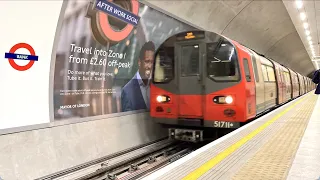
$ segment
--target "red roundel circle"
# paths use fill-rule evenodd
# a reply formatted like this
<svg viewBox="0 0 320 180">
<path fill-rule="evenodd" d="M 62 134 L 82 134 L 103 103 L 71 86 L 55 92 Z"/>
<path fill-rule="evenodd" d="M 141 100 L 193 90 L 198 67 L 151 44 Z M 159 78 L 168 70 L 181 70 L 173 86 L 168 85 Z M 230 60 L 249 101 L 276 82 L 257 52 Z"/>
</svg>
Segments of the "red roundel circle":
<svg viewBox="0 0 320 180">
<path fill-rule="evenodd" d="M 9 59 L 9 62 L 11 66 L 15 69 L 19 71 L 24 71 L 29 69 L 33 66 L 34 62 L 35 61 L 30 60 L 27 65 L 22 66 L 18 65 L 14 60 L 15 59 Z M 11 53 L 15 53 L 15 51 L 21 48 L 24 48 L 26 49 L 31 53 L 29 54 L 35 56 L 35 52 L 33 48 L 28 44 L 24 43 L 19 43 L 15 45 L 10 49 L 9 53 L 10 52 Z"/>
<path fill-rule="evenodd" d="M 97 12 L 99 13 L 98 16 L 100 20 L 100 24 L 102 31 L 107 38 L 112 41 L 117 42 L 121 41 L 127 37 L 130 34 L 134 27 L 130 24 L 127 24 L 121 31 L 117 31 L 113 30 L 110 24 L 108 19 L 108 15 L 102 12 Z M 139 2 L 136 0 L 130 0 L 131 5 L 132 9 L 132 13 L 138 16 L 139 8 Z M 113 0 L 108 0 L 111 2 L 113 2 Z"/>
</svg>

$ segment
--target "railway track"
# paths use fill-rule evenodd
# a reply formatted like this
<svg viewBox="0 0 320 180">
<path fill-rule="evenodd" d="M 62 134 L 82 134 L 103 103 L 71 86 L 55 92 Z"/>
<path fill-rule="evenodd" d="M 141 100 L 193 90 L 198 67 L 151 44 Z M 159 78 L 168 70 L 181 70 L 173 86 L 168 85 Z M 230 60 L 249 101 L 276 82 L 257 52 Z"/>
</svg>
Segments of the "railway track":
<svg viewBox="0 0 320 180">
<path fill-rule="evenodd" d="M 109 180 L 125 180 L 138 179 L 184 156 L 199 147 L 199 144 L 195 144 L 184 142 L 179 142 L 166 139 L 161 139 L 161 140 L 132 148 L 82 164 L 68 169 L 39 178 L 37 180 Z"/>
</svg>

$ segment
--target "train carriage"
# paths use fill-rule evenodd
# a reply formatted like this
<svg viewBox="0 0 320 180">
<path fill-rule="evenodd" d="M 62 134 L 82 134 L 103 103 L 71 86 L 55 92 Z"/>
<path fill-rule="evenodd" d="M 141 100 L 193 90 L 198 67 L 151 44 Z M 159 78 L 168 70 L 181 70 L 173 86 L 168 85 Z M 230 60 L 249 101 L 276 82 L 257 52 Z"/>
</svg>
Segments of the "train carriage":
<svg viewBox="0 0 320 180">
<path fill-rule="evenodd" d="M 243 123 L 254 118 L 259 114 L 276 106 L 285 103 L 298 96 L 304 94 L 307 90 L 302 76 L 272 60 L 268 59 L 248 48 L 232 40 L 212 32 L 202 31 L 194 31 L 190 32 L 182 32 L 170 37 L 160 46 L 155 55 L 151 88 L 151 99 L 150 114 L 153 120 L 159 123 L 168 125 L 170 138 L 196 142 L 203 140 L 204 130 L 215 131 L 222 129 L 238 128 Z"/>
<path fill-rule="evenodd" d="M 276 105 L 277 95 L 277 87 L 275 75 L 274 70 L 274 66 L 271 61 L 267 59 L 264 57 L 258 55 L 258 54 L 251 50 L 248 52 L 252 54 L 251 56 L 253 64 L 252 65 L 254 70 L 255 80 L 256 110 L 256 114 L 259 114 L 272 107 Z"/>
</svg>

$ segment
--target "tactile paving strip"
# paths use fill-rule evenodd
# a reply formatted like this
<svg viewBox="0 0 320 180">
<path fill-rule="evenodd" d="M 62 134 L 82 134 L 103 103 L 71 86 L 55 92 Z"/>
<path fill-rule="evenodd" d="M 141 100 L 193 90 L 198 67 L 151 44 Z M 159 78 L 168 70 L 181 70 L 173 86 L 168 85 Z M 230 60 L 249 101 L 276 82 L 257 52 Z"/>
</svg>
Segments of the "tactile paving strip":
<svg viewBox="0 0 320 180">
<path fill-rule="evenodd" d="M 315 96 L 311 96 L 306 102 L 293 112 L 290 118 L 285 119 L 285 125 L 281 127 L 277 133 L 254 155 L 254 157 L 245 164 L 232 179 L 235 180 L 250 180 L 252 179 L 257 180 L 261 179 L 266 180 L 277 180 L 286 179 L 289 170 L 291 166 L 303 135 L 306 128 L 315 105 L 317 99 Z"/>
<path fill-rule="evenodd" d="M 299 107 L 305 106 L 309 99 L 305 99 L 292 109 L 281 117 L 271 124 L 265 129 L 254 137 L 249 141 L 242 145 L 241 147 L 224 159 L 210 170 L 204 174 L 198 179 L 202 180 L 206 180 L 208 179 L 212 180 L 221 179 L 223 180 L 228 179 L 232 179 L 232 176 L 249 160 L 257 153 L 259 149 L 265 145 L 269 140 L 271 138 L 281 129 L 281 127 L 285 126 L 287 120 L 292 118 L 294 113 L 298 111 Z M 272 119 L 270 116 L 269 118 L 265 118 L 259 121 L 265 122 Z M 276 116 L 283 111 L 283 110 L 276 113 Z"/>
<path fill-rule="evenodd" d="M 202 175 L 199 179 L 230 179 L 242 166 L 249 159 L 257 152 L 259 148 L 263 146 L 272 135 L 276 133 L 285 123 L 285 119 L 292 117 L 292 113 L 296 111 L 297 107 L 294 108 L 266 128 L 255 137 L 246 143 L 229 156 L 224 159 L 209 171 Z M 284 109 L 280 110 L 276 110 L 273 115 L 262 119 L 251 126 L 244 129 L 225 140 L 194 157 L 189 160 L 165 173 L 157 179 L 167 179 L 165 180 L 181 179 L 205 163 L 211 158 L 216 156 L 230 146 L 243 138 L 269 120 L 273 117 L 278 116 L 276 115 L 284 110 Z M 304 106 L 304 104 L 308 98 L 302 101 L 298 106 Z"/>
</svg>

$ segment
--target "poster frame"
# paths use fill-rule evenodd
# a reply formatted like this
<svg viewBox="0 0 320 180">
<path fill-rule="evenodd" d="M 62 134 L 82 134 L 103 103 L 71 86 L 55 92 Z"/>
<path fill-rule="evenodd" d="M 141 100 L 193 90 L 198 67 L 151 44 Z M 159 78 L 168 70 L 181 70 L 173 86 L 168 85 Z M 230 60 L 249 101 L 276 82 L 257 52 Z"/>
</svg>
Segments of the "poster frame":
<svg viewBox="0 0 320 180">
<path fill-rule="evenodd" d="M 82 123 L 90 121 L 104 120 L 105 119 L 136 114 L 149 112 L 146 110 L 138 110 L 123 112 L 109 114 L 94 116 L 78 118 L 65 119 L 56 121 L 54 119 L 54 92 L 53 94 L 54 88 L 54 77 L 56 57 L 56 52 L 58 44 L 60 37 L 61 30 L 63 23 L 64 17 L 68 3 L 68 0 L 63 0 L 58 20 L 56 28 L 55 36 L 52 49 L 50 66 L 49 79 L 49 120 L 51 120 L 47 123 L 44 123 L 24 126 L 12 127 L 13 128 L 0 129 L 0 135 L 3 135 L 28 131 L 36 130 L 61 126 L 79 123 Z M 138 0 L 138 2 L 143 4 L 174 19 L 181 22 L 199 29 L 204 31 L 204 29 L 175 15 L 148 2 L 144 0 Z"/>
</svg>

